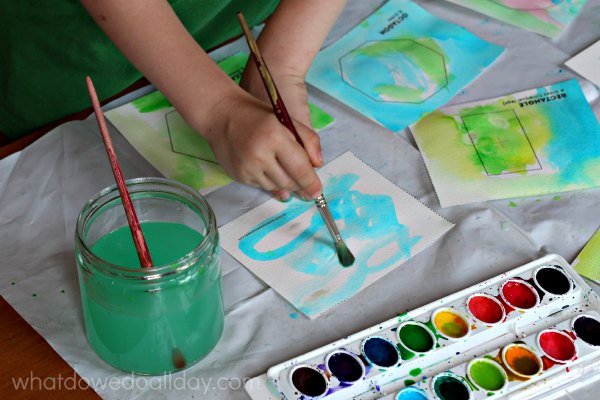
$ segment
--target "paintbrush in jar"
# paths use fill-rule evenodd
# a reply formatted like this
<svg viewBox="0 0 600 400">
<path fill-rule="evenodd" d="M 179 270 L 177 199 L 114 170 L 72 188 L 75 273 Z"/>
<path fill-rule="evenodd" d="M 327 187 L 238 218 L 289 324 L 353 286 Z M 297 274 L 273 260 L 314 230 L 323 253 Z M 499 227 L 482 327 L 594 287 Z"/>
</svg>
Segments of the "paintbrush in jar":
<svg viewBox="0 0 600 400">
<path fill-rule="evenodd" d="M 153 266 L 149 251 L 127 188 L 123 176 L 106 124 L 104 116 L 91 78 L 88 75 L 86 82 L 91 101 L 109 160 L 125 212 L 129 227 L 131 231 L 134 243 L 142 268 L 152 268 Z M 186 361 L 182 353 L 177 347 L 172 347 L 172 361 L 174 366 L 179 369 L 185 367 Z M 170 332 L 172 342 L 173 340 L 172 333 Z"/>
<path fill-rule="evenodd" d="M 260 74 L 264 85 L 266 89 L 275 114 L 279 121 L 292 133 L 299 144 L 304 147 L 300 137 L 277 89 L 271 75 L 242 13 L 240 11 L 237 15 L 241 25 L 253 59 Z M 342 266 L 347 267 L 354 263 L 355 258 L 343 240 L 327 204 L 324 195 L 322 194 L 314 201 L 323 219 L 328 230 L 335 242 L 335 248 L 339 261 Z"/>
</svg>

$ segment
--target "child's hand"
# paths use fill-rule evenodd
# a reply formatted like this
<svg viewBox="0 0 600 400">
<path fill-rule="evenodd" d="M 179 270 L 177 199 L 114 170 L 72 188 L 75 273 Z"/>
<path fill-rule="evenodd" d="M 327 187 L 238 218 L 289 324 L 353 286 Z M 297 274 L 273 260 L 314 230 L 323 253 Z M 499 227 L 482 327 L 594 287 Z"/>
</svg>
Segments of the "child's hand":
<svg viewBox="0 0 600 400">
<path fill-rule="evenodd" d="M 296 129 L 300 129 L 298 122 L 305 126 L 301 128 L 309 127 L 312 130 L 306 85 L 303 73 L 295 68 L 277 64 L 273 67 L 269 66 L 269 70 L 274 77 L 279 92 L 288 111 L 294 120 Z M 240 86 L 255 97 L 270 105 L 270 100 L 259 72 L 253 60 L 249 59 L 241 81 Z M 313 130 L 309 140 L 314 140 L 316 145 L 306 146 L 305 144 L 305 149 L 311 162 L 314 167 L 319 167 L 323 165 L 323 159 L 319 140 L 317 135 Z M 276 190 L 272 192 L 278 199 L 285 201 L 290 198 L 290 193 L 285 190 Z"/>
<path fill-rule="evenodd" d="M 306 127 L 311 127 L 306 88 L 304 77 L 326 36 L 345 4 L 347 0 L 330 0 L 326 2 L 318 0 L 282 0 L 276 10 L 269 18 L 258 40 L 258 45 L 291 117 L 303 124 L 295 124 L 299 132 L 307 132 Z M 268 96 L 254 62 L 249 60 L 240 85 L 257 98 L 269 104 Z M 314 168 L 322 165 L 321 151 L 315 133 L 309 135 L 305 133 L 316 145 L 308 145 L 307 141 L 301 133 L 306 152 Z M 288 197 L 289 193 L 280 191 L 273 193 L 282 200 Z"/>
<path fill-rule="evenodd" d="M 269 65 L 269 70 L 273 76 L 281 96 L 288 111 L 294 119 L 312 129 L 308 104 L 308 98 L 304 75 L 295 68 L 282 65 Z M 240 86 L 255 97 L 270 105 L 270 100 L 260 75 L 252 59 L 250 58 L 241 81 Z M 314 159 L 313 154 L 310 159 Z M 317 167 L 321 165 L 313 165 Z"/>
<path fill-rule="evenodd" d="M 275 79 L 305 147 L 298 144 L 292 134 L 276 118 L 269 104 L 260 100 L 238 87 L 207 55 L 187 31 L 169 4 L 163 0 L 81 0 L 85 7 L 100 27 L 139 71 L 151 81 L 171 102 L 189 124 L 209 141 L 220 163 L 231 176 L 238 181 L 273 191 L 284 201 L 293 190 L 306 199 L 319 197 L 322 189 L 321 183 L 313 168 L 322 164 L 322 160 L 318 136 L 309 128 L 309 115 L 303 78 L 327 33 L 344 6 L 346 0 L 305 0 L 301 1 L 283 0 L 270 18 L 259 39 L 259 45 Z M 250 91 L 266 100 L 259 75 L 244 83 Z M 286 64 L 294 69 L 285 69 Z"/>
<path fill-rule="evenodd" d="M 286 200 L 290 192 L 296 192 L 305 199 L 315 199 L 321 194 L 322 185 L 312 166 L 321 165 L 322 161 L 318 136 L 304 125 L 295 120 L 296 128 L 304 144 L 304 148 L 298 144 L 292 133 L 277 120 L 270 105 L 240 90 L 223 98 L 210 109 L 214 123 L 211 128 L 203 131 L 217 158 L 227 173 L 236 180 L 249 185 L 261 187 L 266 190 L 274 191 L 281 200 Z"/>
</svg>

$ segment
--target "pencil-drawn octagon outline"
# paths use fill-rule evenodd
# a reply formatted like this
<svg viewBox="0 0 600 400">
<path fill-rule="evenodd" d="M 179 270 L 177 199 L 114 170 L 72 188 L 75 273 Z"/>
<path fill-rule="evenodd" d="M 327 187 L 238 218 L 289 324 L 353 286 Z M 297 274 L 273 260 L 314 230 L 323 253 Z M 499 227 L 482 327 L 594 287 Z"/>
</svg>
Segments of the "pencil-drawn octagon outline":
<svg viewBox="0 0 600 400">
<path fill-rule="evenodd" d="M 366 41 L 352 49 L 338 59 L 338 64 L 342 81 L 350 87 L 356 90 L 365 96 L 376 102 L 389 103 L 421 104 L 448 86 L 448 75 L 446 65 L 446 61 L 444 55 L 437 51 L 412 39 L 403 38 L 401 39 L 371 40 Z M 344 61 L 346 57 L 346 63 L 349 56 L 354 52 L 369 43 L 386 42 L 399 42 L 402 41 L 407 41 L 412 42 L 413 45 L 421 47 L 434 54 L 440 58 L 440 65 L 444 72 L 444 85 L 439 85 L 433 81 L 429 81 L 438 87 L 432 92 L 429 93 L 419 101 L 404 101 L 386 100 L 374 97 L 369 94 L 367 89 L 358 87 L 354 84 L 346 80 L 343 69 Z"/>
<path fill-rule="evenodd" d="M 169 120 L 170 115 L 179 115 L 177 110 L 173 110 L 165 113 L 165 119 L 169 141 L 172 152 L 178 154 L 190 157 L 197 159 L 215 164 L 219 164 L 213 160 L 202 157 L 192 152 L 187 149 L 176 148 L 175 142 L 173 138 L 173 135 Z"/>
</svg>

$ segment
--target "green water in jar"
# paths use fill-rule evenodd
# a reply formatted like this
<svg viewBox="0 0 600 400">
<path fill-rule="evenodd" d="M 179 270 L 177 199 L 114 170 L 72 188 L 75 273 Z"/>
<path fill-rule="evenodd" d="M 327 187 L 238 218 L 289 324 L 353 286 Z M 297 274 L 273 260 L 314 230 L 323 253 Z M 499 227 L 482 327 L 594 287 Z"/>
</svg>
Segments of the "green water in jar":
<svg viewBox="0 0 600 400">
<path fill-rule="evenodd" d="M 86 330 L 89 343 L 99 356 L 111 365 L 121 370 L 154 375 L 175 371 L 190 366 L 208 354 L 217 343 L 222 333 L 224 316 L 221 294 L 221 278 L 219 262 L 219 248 L 217 243 L 211 256 L 200 257 L 198 262 L 182 271 L 154 280 L 129 279 L 98 272 L 95 268 L 80 269 L 79 274 Z M 176 265 L 177 260 L 194 250 L 203 239 L 203 235 L 183 224 L 168 222 L 142 222 L 141 226 L 154 266 Z M 91 248 L 94 254 L 106 262 L 130 269 L 140 269 L 140 264 L 128 226 L 123 226 L 100 238 Z"/>
</svg>

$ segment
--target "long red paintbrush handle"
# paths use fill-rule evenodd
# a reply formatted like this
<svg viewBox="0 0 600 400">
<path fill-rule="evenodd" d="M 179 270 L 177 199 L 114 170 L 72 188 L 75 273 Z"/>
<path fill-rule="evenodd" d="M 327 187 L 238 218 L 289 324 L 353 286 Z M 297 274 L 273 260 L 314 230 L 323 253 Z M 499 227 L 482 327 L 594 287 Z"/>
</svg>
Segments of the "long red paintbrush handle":
<svg viewBox="0 0 600 400">
<path fill-rule="evenodd" d="M 241 25 L 253 59 L 261 76 L 264 85 L 266 89 L 275 114 L 279 121 L 292 133 L 299 144 L 303 147 L 303 143 L 298 133 L 278 91 L 262 55 L 242 13 L 236 14 Z"/>
<path fill-rule="evenodd" d="M 145 240 L 130 197 L 111 141 L 106 124 L 94 86 L 89 75 L 86 80 L 89 93 L 100 131 L 102 136 L 109 160 L 122 202 L 140 262 L 143 268 L 149 268 L 153 266 L 148 248 Z"/>
</svg>

